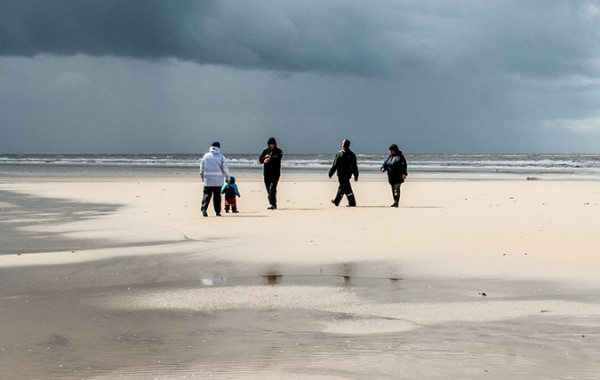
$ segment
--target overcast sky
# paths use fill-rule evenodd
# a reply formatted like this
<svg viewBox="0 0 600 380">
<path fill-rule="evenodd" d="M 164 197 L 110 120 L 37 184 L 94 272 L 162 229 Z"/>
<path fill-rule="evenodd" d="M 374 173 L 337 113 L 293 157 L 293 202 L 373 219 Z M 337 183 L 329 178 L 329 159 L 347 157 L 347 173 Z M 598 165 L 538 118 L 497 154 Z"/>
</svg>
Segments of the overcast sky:
<svg viewBox="0 0 600 380">
<path fill-rule="evenodd" d="M 275 136 L 286 153 L 324 153 L 338 149 L 342 138 L 350 138 L 357 153 L 385 153 L 388 145 L 395 141 L 405 153 L 600 153 L 600 1 L 569 0 L 207 0 L 1 0 L 0 9 L 0 153 L 203 153 L 213 140 L 220 140 L 225 153 L 253 153 L 262 150 L 268 137 Z"/>
</svg>

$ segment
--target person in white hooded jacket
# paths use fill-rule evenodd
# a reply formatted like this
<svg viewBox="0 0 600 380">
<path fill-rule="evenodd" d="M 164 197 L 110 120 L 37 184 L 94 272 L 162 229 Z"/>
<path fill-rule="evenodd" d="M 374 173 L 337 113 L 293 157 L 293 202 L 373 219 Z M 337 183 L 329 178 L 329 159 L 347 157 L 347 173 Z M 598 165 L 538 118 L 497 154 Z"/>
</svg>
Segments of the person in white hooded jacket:
<svg viewBox="0 0 600 380">
<path fill-rule="evenodd" d="M 203 196 L 201 210 L 204 217 L 208 216 L 207 210 L 211 200 L 214 196 L 213 204 L 216 216 L 221 216 L 221 196 L 220 192 L 225 179 L 229 179 L 230 175 L 226 159 L 220 152 L 220 143 L 215 141 L 201 160 L 200 169 L 200 175 L 204 183 Z"/>
</svg>

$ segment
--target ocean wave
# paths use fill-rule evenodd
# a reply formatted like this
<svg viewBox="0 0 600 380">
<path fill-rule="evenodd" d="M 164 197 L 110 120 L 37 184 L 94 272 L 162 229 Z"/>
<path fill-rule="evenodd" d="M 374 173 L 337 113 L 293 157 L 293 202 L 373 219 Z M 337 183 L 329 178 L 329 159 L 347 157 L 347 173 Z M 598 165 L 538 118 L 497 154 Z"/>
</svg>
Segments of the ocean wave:
<svg viewBox="0 0 600 380">
<path fill-rule="evenodd" d="M 438 155 L 424 154 L 422 155 L 406 155 L 410 172 L 454 172 L 458 171 L 499 172 L 546 172 L 569 173 L 600 173 L 600 155 Z M 179 154 L 167 155 L 0 155 L 0 166 L 43 166 L 66 167 L 95 167 L 168 168 L 194 169 L 199 166 L 201 155 Z M 314 154 L 297 155 L 287 154 L 282 162 L 282 168 L 293 170 L 326 170 L 331 166 L 332 155 Z M 227 155 L 229 166 L 233 169 L 258 169 L 262 167 L 256 155 L 240 154 Z M 361 153 L 358 157 L 360 170 L 378 170 L 387 156 Z"/>
</svg>

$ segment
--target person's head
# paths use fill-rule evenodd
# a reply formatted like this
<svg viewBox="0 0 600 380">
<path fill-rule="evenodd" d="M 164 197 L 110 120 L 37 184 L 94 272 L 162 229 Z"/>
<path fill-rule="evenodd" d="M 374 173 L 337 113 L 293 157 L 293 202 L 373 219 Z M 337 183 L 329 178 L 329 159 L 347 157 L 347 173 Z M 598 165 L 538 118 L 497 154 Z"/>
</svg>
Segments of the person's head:
<svg viewBox="0 0 600 380">
<path fill-rule="evenodd" d="M 235 178 L 234 176 L 230 176 L 229 179 L 228 183 L 231 184 L 235 184 Z"/>
<path fill-rule="evenodd" d="M 220 143 L 218 141 L 214 141 L 211 145 L 211 147 L 221 148 L 220 147 Z"/>
<path fill-rule="evenodd" d="M 398 151 L 399 153 L 399 149 L 397 145 L 398 144 L 391 144 L 389 147 L 390 154 L 392 154 L 392 155 L 397 153 Z"/>
<path fill-rule="evenodd" d="M 274 137 L 270 137 L 267 142 L 268 146 L 270 149 L 274 149 L 277 145 L 276 139 Z"/>
<path fill-rule="evenodd" d="M 352 142 L 348 139 L 344 139 L 342 142 L 342 148 L 344 149 L 348 149 L 350 147 L 351 143 Z"/>
</svg>

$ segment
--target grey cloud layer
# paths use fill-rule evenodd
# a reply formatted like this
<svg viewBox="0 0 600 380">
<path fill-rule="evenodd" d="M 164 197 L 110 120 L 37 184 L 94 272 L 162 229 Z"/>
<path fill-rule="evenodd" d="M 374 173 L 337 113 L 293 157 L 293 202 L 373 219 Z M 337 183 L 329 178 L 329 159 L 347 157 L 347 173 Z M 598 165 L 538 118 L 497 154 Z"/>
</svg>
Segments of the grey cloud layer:
<svg viewBox="0 0 600 380">
<path fill-rule="evenodd" d="M 52 0 L 5 0 L 0 3 L 0 55 L 33 57 L 39 54 L 110 56 L 141 59 L 174 58 L 198 63 L 294 72 L 316 72 L 365 76 L 395 74 L 408 70 L 471 70 L 480 68 L 545 76 L 566 74 L 597 75 L 598 44 L 600 40 L 598 8 L 585 1 L 534 0 L 530 1 L 456 1 L 443 5 L 436 1 L 349 0 L 345 1 L 303 0 L 252 1 L 184 0 L 173 1 L 151 0 Z"/>
<path fill-rule="evenodd" d="M 600 3 L 595 0 L 255 0 L 0 0 L 0 152 L 190 152 L 220 138 L 230 152 L 250 152 L 263 145 L 266 136 L 276 135 L 289 152 L 323 152 L 337 149 L 340 138 L 351 138 L 359 152 L 377 152 L 394 140 L 413 152 L 595 152 L 600 144 Z"/>
</svg>

